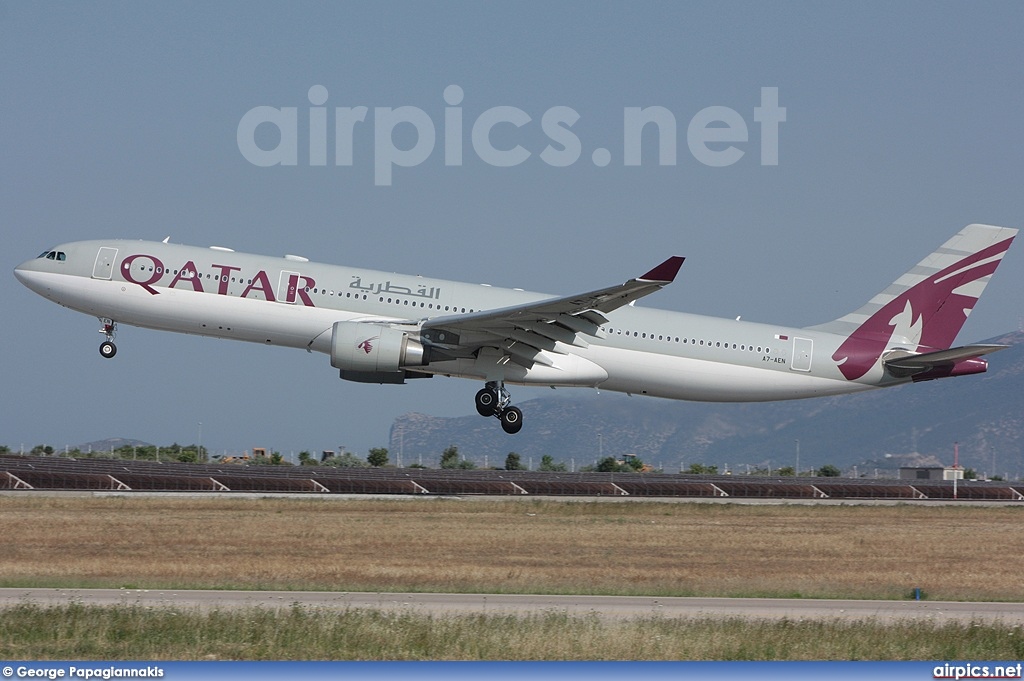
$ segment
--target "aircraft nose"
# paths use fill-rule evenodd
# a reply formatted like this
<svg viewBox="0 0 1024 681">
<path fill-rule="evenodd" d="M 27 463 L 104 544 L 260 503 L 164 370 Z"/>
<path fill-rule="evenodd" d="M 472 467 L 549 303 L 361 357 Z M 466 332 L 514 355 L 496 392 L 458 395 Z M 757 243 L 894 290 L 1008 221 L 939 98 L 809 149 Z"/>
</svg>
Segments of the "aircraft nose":
<svg viewBox="0 0 1024 681">
<path fill-rule="evenodd" d="M 34 259 L 22 263 L 15 268 L 14 273 L 15 277 L 25 286 L 34 291 L 38 291 L 39 283 L 39 275 L 40 270 L 37 261 L 39 259 Z"/>
<path fill-rule="evenodd" d="M 24 284 L 26 280 L 28 269 L 29 262 L 25 262 L 17 266 L 14 271 L 15 276 L 18 280 Z"/>
</svg>

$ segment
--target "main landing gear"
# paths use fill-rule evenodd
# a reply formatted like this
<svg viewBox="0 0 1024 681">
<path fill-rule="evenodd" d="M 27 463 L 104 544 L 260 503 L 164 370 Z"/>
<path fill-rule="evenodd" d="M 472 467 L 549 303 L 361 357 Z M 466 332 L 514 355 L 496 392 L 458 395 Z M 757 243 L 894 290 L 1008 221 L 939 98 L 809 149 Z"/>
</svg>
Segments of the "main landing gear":
<svg viewBox="0 0 1024 681">
<path fill-rule="evenodd" d="M 486 383 L 484 388 L 477 393 L 475 399 L 476 408 L 479 414 L 486 417 L 494 416 L 500 419 L 503 430 L 507 433 L 514 434 L 520 431 L 522 427 L 522 413 L 520 409 L 510 405 L 511 398 L 503 383 L 491 381 Z"/>
<path fill-rule="evenodd" d="M 102 326 L 98 331 L 105 335 L 105 341 L 100 345 L 99 350 L 101 356 L 108 359 L 113 357 L 117 353 L 117 348 L 113 341 L 116 334 L 116 323 L 109 319 L 105 318 L 100 319 Z"/>
</svg>

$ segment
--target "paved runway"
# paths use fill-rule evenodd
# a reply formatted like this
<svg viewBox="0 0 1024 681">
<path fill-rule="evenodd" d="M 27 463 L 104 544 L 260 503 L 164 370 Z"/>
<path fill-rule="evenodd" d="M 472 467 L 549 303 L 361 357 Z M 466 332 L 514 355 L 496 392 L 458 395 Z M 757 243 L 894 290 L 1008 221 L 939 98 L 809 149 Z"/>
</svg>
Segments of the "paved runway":
<svg viewBox="0 0 1024 681">
<path fill-rule="evenodd" d="M 0 608 L 25 603 L 55 605 L 77 602 L 94 605 L 128 605 L 201 609 L 255 607 L 279 609 L 296 605 L 313 608 L 371 608 L 389 611 L 405 611 L 436 615 L 479 613 L 505 614 L 558 613 L 580 616 L 594 615 L 609 618 L 656 616 L 671 618 L 724 617 L 806 620 L 872 620 L 890 622 L 905 620 L 979 622 L 1000 622 L 1024 625 L 1024 603 L 840 600 L 730 598 L 657 598 L 653 597 L 477 594 L 307 592 L 295 591 L 227 591 L 6 588 L 0 590 Z"/>
</svg>

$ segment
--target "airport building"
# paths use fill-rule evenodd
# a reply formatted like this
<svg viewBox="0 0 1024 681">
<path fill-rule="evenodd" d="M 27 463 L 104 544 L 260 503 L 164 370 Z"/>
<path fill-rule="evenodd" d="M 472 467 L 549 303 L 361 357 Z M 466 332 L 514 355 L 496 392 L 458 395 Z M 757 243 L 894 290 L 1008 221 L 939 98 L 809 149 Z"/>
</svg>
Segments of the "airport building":
<svg viewBox="0 0 1024 681">
<path fill-rule="evenodd" d="M 901 467 L 899 470 L 899 480 L 941 480 L 945 481 L 962 480 L 964 468 L 958 467 L 950 467 L 935 466 L 931 467 Z"/>
</svg>

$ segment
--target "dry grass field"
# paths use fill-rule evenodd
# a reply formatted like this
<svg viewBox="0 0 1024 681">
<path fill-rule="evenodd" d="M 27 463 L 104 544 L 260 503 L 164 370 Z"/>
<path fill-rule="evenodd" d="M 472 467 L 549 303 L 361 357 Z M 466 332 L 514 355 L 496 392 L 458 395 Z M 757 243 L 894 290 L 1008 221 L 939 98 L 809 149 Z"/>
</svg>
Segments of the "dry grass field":
<svg viewBox="0 0 1024 681">
<path fill-rule="evenodd" d="M 5 611 L 0 619 L 0 658 L 8 660 L 44 659 L 159 660 L 756 660 L 1020 660 L 1024 655 L 1024 636 L 1019 626 L 995 624 L 913 622 L 887 623 L 856 621 L 769 621 L 734 618 L 683 619 L 644 617 L 624 621 L 553 613 L 526 615 L 454 615 L 437 617 L 423 614 L 364 610 L 320 610 L 297 607 L 281 612 L 260 608 L 201 613 L 173 608 L 107 607 L 76 604 L 49 608 L 26 604 Z"/>
<path fill-rule="evenodd" d="M 293 498 L 54 497 L 15 494 L 0 496 L 0 586 L 292 589 L 362 591 L 428 591 L 864 598 L 903 599 L 918 586 L 930 600 L 1024 600 L 1019 558 L 1024 554 L 1024 507 L 745 505 L 721 504 L 560 502 L 541 500 L 328 500 Z"/>
</svg>

